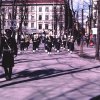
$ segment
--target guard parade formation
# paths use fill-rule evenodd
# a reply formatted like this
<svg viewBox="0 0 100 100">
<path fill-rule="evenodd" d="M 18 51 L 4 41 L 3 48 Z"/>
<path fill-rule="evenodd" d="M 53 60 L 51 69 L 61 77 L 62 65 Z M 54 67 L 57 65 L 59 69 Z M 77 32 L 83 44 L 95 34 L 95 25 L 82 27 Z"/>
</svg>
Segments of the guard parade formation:
<svg viewBox="0 0 100 100">
<path fill-rule="evenodd" d="M 74 50 L 74 37 L 71 35 L 65 36 L 67 35 L 55 35 L 50 32 L 51 33 L 42 32 L 44 33 L 35 33 L 31 35 L 27 35 L 21 34 L 20 39 L 21 40 L 18 40 L 20 44 L 19 43 L 20 47 L 20 52 L 21 54 L 24 50 L 28 50 L 28 48 L 31 42 L 32 44 L 32 52 L 34 53 L 39 50 L 40 45 L 43 44 L 44 49 L 44 53 L 45 52 L 49 54 L 51 54 L 52 50 L 59 53 L 61 49 L 62 49 L 66 50 L 65 49 L 69 52 L 72 53 Z"/>
<path fill-rule="evenodd" d="M 33 53 L 35 53 L 37 50 L 39 53 L 40 45 L 42 44 L 44 52 L 48 53 L 49 55 L 53 52 L 55 52 L 59 53 L 61 50 L 61 49 L 65 50 L 65 48 L 68 52 L 72 53 L 74 50 L 74 36 L 70 35 L 68 35 L 68 36 L 64 34 L 65 35 L 55 34 L 57 35 L 52 34 L 52 31 L 48 32 L 48 33 L 44 31 L 43 33 L 36 33 L 29 35 L 30 34 L 25 34 L 21 33 L 19 37 L 18 35 L 16 39 L 14 35 L 13 37 L 13 33 L 11 29 L 6 29 L 5 32 L 5 34 L 2 34 L 1 41 L 0 51 L 0 55 L 2 59 L 2 66 L 4 70 L 5 74 L 6 81 L 7 80 L 11 80 L 12 73 L 12 69 L 14 66 L 14 57 L 17 56 L 18 53 L 22 54 L 22 53 L 26 52 L 26 49 L 27 51 L 30 44 L 32 45 L 30 46 Z"/>
</svg>

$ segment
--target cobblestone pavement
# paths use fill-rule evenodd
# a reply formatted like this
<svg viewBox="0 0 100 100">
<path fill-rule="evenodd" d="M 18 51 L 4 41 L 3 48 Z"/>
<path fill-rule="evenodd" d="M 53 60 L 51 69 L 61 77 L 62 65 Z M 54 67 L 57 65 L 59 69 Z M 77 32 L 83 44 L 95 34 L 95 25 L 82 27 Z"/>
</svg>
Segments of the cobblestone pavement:
<svg viewBox="0 0 100 100">
<path fill-rule="evenodd" d="M 18 55 L 15 59 L 15 66 L 13 70 L 12 80 L 10 81 L 6 81 L 3 74 L 4 73 L 2 67 L 0 67 L 0 100 L 89 100 L 94 97 L 100 95 L 100 62 L 94 59 L 94 55 L 95 51 L 94 48 L 86 48 L 85 46 L 84 50 L 85 54 L 83 57 L 80 57 L 78 52 L 79 52 L 78 48 L 71 54 L 66 51 L 67 50 L 62 50 L 60 53 L 52 52 L 51 56 L 44 52 L 44 51 L 41 47 L 40 50 L 33 54 L 31 48 L 23 53 Z"/>
</svg>

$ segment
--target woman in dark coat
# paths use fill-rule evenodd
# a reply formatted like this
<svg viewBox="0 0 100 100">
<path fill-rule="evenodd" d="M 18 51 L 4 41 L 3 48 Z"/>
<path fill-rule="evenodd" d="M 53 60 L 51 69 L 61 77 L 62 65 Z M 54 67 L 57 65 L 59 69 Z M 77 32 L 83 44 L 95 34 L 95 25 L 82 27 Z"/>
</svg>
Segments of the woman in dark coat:
<svg viewBox="0 0 100 100">
<path fill-rule="evenodd" d="M 16 38 L 11 37 L 12 33 L 13 32 L 9 29 L 6 29 L 5 32 L 6 32 L 6 36 L 2 37 L 1 41 L 1 45 L 2 57 L 2 67 L 4 68 L 5 74 L 5 78 L 8 80 L 12 79 L 11 78 L 12 73 L 12 69 L 14 66 L 14 55 L 17 55 L 17 45 L 15 39 Z"/>
</svg>

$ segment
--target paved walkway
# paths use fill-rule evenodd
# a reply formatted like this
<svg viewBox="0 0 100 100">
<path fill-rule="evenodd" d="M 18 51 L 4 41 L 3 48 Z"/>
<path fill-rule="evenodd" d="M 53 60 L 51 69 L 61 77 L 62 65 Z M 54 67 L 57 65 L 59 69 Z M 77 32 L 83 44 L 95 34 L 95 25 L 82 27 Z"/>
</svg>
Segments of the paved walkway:
<svg viewBox="0 0 100 100">
<path fill-rule="evenodd" d="M 40 50 L 33 54 L 31 49 L 30 49 L 22 54 L 18 54 L 18 55 L 15 59 L 15 66 L 13 70 L 12 80 L 7 82 L 3 76 L 3 70 L 0 66 L 0 100 L 89 100 L 94 97 L 100 95 L 100 62 L 96 60 L 94 60 L 95 49 L 90 47 L 88 48 L 84 47 L 85 56 L 81 57 L 78 55 L 79 50 L 78 49 L 72 54 L 69 53 L 65 50 L 59 53 L 55 53 L 54 51 L 51 55 L 49 55 L 42 50 L 42 48 L 40 48 Z"/>
</svg>

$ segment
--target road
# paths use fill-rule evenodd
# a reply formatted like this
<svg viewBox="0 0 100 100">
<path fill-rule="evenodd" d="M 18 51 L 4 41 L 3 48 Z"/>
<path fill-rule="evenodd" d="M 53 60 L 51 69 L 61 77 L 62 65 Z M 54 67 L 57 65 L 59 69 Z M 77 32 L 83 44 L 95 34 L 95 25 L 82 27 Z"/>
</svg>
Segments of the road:
<svg viewBox="0 0 100 100">
<path fill-rule="evenodd" d="M 93 58 L 94 52 L 94 48 L 84 48 L 84 52 L 85 51 L 87 55 L 91 53 L 92 57 L 88 56 L 80 57 L 77 52 L 79 50 L 74 50 L 76 51 L 71 54 L 69 53 L 65 50 L 61 50 L 60 54 L 53 51 L 51 55 L 49 55 L 46 53 L 44 51 L 42 47 L 40 47 L 39 51 L 35 52 L 37 53 L 32 53 L 32 51 L 30 47 L 28 51 L 24 51 L 24 53 L 18 55 L 15 59 L 15 66 L 13 70 L 12 80 L 10 81 L 6 81 L 3 74 L 4 73 L 2 67 L 0 67 L 0 100 L 89 100 L 94 97 L 100 95 L 100 62 L 96 60 Z"/>
</svg>

